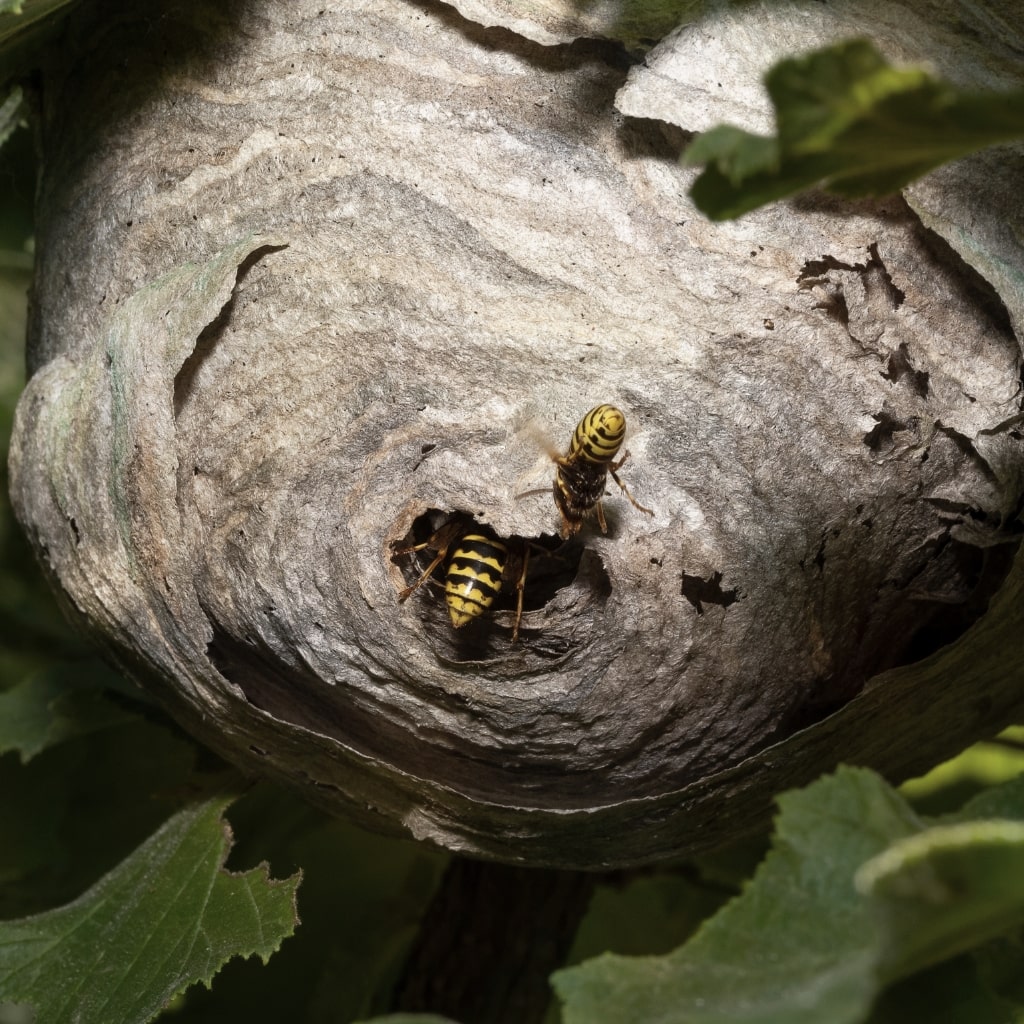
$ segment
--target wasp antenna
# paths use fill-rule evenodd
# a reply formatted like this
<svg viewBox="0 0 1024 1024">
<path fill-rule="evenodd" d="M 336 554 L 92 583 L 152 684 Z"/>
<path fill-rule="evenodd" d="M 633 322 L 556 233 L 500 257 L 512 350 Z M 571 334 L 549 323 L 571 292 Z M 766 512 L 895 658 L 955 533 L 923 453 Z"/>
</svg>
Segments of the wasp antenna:
<svg viewBox="0 0 1024 1024">
<path fill-rule="evenodd" d="M 514 496 L 514 500 L 520 500 L 529 497 L 539 495 L 548 495 L 552 492 L 550 487 L 546 487 L 544 488 L 537 488 L 518 493 Z"/>
</svg>

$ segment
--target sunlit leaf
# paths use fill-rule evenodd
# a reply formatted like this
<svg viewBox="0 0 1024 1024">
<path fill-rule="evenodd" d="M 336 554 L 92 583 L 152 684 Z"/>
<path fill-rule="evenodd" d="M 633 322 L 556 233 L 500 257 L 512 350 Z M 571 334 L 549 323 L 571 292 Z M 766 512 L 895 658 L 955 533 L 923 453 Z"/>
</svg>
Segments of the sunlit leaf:
<svg viewBox="0 0 1024 1024">
<path fill-rule="evenodd" d="M 846 197 L 876 196 L 894 192 L 941 164 L 992 145 L 1024 137 L 1024 90 L 1008 93 L 970 93 L 936 79 L 920 68 L 894 68 L 865 40 L 854 40 L 778 63 L 766 75 L 765 84 L 775 109 L 777 139 L 764 138 L 731 126 L 718 126 L 698 137 L 684 155 L 688 165 L 706 165 L 690 192 L 699 209 L 714 220 L 734 217 L 777 199 L 816 185 Z"/>
</svg>

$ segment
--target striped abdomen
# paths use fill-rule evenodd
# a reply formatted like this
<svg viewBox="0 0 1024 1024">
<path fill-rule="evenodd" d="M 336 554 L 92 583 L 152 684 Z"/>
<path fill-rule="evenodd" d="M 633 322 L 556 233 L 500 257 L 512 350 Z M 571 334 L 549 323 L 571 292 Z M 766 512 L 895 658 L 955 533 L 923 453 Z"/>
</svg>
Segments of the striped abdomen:
<svg viewBox="0 0 1024 1024">
<path fill-rule="evenodd" d="M 460 628 L 489 609 L 502 590 L 504 573 L 508 558 L 508 547 L 502 542 L 479 533 L 468 533 L 457 542 L 447 565 L 445 584 L 446 601 L 453 628 Z"/>
<path fill-rule="evenodd" d="M 589 462 L 603 465 L 611 462 L 619 451 L 625 434 L 625 415 L 617 408 L 608 404 L 601 404 L 588 411 L 576 426 L 567 458 L 570 462 L 579 459 L 583 459 Z"/>
</svg>

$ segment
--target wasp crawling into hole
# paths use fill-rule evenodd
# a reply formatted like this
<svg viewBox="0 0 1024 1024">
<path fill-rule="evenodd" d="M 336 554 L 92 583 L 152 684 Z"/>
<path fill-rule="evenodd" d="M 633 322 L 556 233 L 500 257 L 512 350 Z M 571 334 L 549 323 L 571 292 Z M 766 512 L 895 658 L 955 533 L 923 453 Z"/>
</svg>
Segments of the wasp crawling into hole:
<svg viewBox="0 0 1024 1024">
<path fill-rule="evenodd" d="M 523 611 L 525 589 L 531 548 L 549 554 L 545 548 L 522 539 L 501 540 L 490 529 L 462 516 L 456 516 L 439 527 L 423 542 L 393 549 L 393 556 L 399 556 L 430 550 L 436 554 L 418 578 L 398 594 L 402 603 L 432 577 L 436 569 L 443 564 L 443 586 L 448 614 L 453 628 L 459 629 L 476 620 L 491 609 L 510 585 L 515 590 L 515 603 L 512 642 L 517 643 Z"/>
<path fill-rule="evenodd" d="M 630 455 L 628 449 L 618 461 L 614 460 L 622 445 L 626 428 L 625 417 L 621 410 L 609 404 L 601 404 L 588 411 L 577 424 L 567 454 L 563 455 L 549 447 L 549 454 L 556 465 L 553 489 L 554 500 L 562 520 L 560 533 L 565 540 L 580 532 L 587 515 L 594 510 L 602 533 L 607 533 L 607 525 L 602 505 L 608 473 L 612 477 L 634 507 L 651 516 L 655 513 L 638 502 L 617 474 Z M 529 491 L 521 497 L 543 491 Z"/>
</svg>

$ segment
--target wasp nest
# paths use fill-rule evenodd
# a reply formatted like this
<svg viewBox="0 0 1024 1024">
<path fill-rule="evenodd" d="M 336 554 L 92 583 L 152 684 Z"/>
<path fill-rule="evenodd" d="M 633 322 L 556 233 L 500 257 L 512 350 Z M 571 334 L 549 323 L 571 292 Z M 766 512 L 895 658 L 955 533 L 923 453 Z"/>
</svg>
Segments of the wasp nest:
<svg viewBox="0 0 1024 1024">
<path fill-rule="evenodd" d="M 638 66 L 615 41 L 528 42 L 519 23 L 486 30 L 446 6 L 389 1 L 339 6 L 248 0 L 221 8 L 181 0 L 122 23 L 81 18 L 69 34 L 82 49 L 47 72 L 31 380 L 20 408 L 11 461 L 16 508 L 55 582 L 109 651 L 198 736 L 239 764 L 292 781 L 319 803 L 460 851 L 531 864 L 602 867 L 708 847 L 761 819 L 772 793 L 848 758 L 901 776 L 1008 721 L 1020 699 L 1005 648 L 1020 627 L 1014 525 L 1023 497 L 1018 305 L 1005 306 L 921 219 L 945 230 L 975 266 L 1006 266 L 998 225 L 1015 215 L 991 176 L 969 192 L 937 177 L 914 200 L 853 205 L 812 198 L 715 226 L 694 212 L 677 156 L 684 131 L 729 114 L 757 74 L 739 62 L 696 115 L 657 100 L 659 81 L 687 94 L 670 69 L 716 56 L 686 29 Z M 583 413 L 604 402 L 623 411 L 627 430 L 617 474 L 643 512 L 601 467 L 605 533 L 595 508 L 573 534 L 553 501 L 552 486 Z M 467 532 L 502 546 L 496 566 L 468 570 L 491 598 L 453 630 L 443 587 Z M 748 37 L 723 21 L 720 38 L 737 53 Z"/>
</svg>

